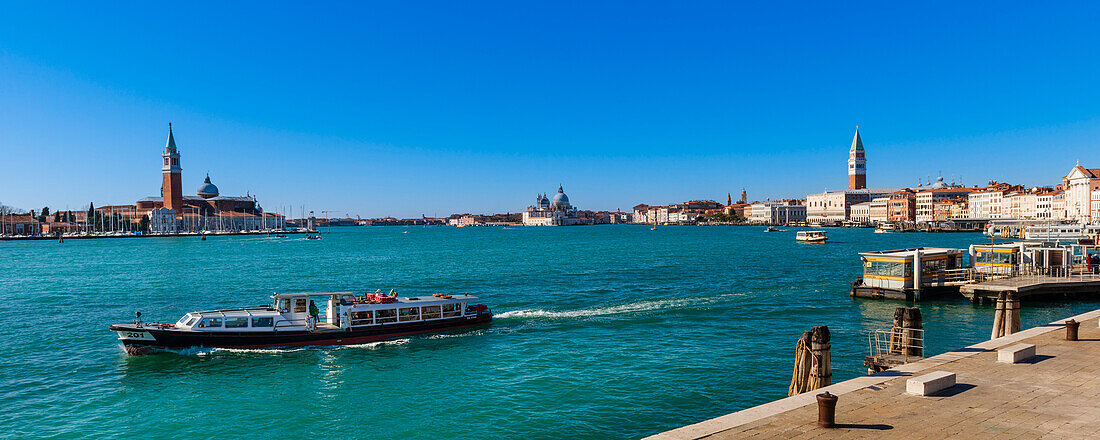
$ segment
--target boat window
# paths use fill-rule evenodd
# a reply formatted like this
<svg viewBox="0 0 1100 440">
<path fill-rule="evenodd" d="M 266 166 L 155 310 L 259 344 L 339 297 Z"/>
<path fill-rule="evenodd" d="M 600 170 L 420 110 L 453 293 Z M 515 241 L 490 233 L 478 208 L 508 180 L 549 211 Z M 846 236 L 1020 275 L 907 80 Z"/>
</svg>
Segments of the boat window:
<svg viewBox="0 0 1100 440">
<path fill-rule="evenodd" d="M 422 309 L 422 319 L 435 319 L 441 317 L 441 306 L 423 306 Z"/>
<path fill-rule="evenodd" d="M 375 323 L 388 323 L 397 321 L 397 311 L 394 309 L 383 309 L 375 311 Z"/>
<path fill-rule="evenodd" d="M 906 269 L 911 267 L 911 263 L 903 262 L 873 261 L 868 261 L 865 265 L 865 275 L 872 275 L 896 277 L 902 277 L 906 276 Z"/>
<path fill-rule="evenodd" d="M 185 325 L 185 322 L 188 320 L 190 316 L 188 315 L 184 315 L 177 321 L 176 325 L 179 326 Z"/>
<path fill-rule="evenodd" d="M 459 308 L 459 304 L 455 303 L 450 304 L 446 304 L 442 305 L 442 316 L 446 317 L 461 316 L 461 309 Z"/>
<path fill-rule="evenodd" d="M 419 307 L 410 307 L 408 308 L 403 308 L 399 309 L 399 313 L 400 321 L 404 322 L 407 321 L 419 320 Z"/>
<path fill-rule="evenodd" d="M 252 317 L 252 327 L 273 327 L 273 317 Z"/>
<path fill-rule="evenodd" d="M 186 326 L 192 326 L 198 319 L 199 318 L 193 317 L 186 323 Z"/>
<path fill-rule="evenodd" d="M 294 299 L 294 313 L 306 313 L 307 309 L 307 302 L 306 298 Z"/>
<path fill-rule="evenodd" d="M 291 304 L 291 303 L 290 299 L 283 299 L 282 302 L 282 307 L 279 309 L 283 312 L 287 312 L 290 310 Z"/>
<path fill-rule="evenodd" d="M 225 319 L 225 328 L 244 328 L 248 326 L 248 317 L 232 317 Z"/>
<path fill-rule="evenodd" d="M 926 260 L 922 261 L 922 274 L 931 274 L 945 271 L 947 268 L 947 260 L 945 257 L 944 259 Z"/>
<path fill-rule="evenodd" d="M 199 323 L 198 327 L 203 328 L 222 327 L 222 319 L 220 318 L 209 317 L 204 319 Z"/>
<path fill-rule="evenodd" d="M 352 313 L 351 320 L 351 325 L 368 325 L 372 323 L 373 319 L 371 311 L 358 311 Z"/>
</svg>

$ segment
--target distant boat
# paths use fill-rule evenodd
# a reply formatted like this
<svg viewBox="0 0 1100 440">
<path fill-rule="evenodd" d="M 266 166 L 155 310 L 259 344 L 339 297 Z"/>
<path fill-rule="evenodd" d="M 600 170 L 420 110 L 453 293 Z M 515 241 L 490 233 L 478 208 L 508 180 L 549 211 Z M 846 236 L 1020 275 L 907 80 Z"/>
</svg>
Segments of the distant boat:
<svg viewBox="0 0 1100 440">
<path fill-rule="evenodd" d="M 275 237 L 278 238 L 285 238 L 288 237 L 284 234 L 276 234 Z"/>
<path fill-rule="evenodd" d="M 766 232 L 775 232 L 780 230 L 777 227 L 773 226 L 769 226 L 763 231 Z"/>
<path fill-rule="evenodd" d="M 827 240 L 827 236 L 825 231 L 821 230 L 811 230 L 807 231 L 798 231 L 795 238 L 797 241 L 809 243 L 825 243 Z"/>
</svg>

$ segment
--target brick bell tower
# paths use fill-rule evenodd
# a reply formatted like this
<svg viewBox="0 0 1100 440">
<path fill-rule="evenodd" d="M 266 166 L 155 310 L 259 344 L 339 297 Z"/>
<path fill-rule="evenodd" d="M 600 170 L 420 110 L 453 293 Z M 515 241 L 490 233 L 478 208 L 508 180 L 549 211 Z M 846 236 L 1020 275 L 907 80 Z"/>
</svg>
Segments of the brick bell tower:
<svg viewBox="0 0 1100 440">
<path fill-rule="evenodd" d="M 867 187 L 866 182 L 866 161 L 864 148 L 860 137 L 858 125 L 850 149 L 848 163 L 848 189 L 864 189 Z"/>
<path fill-rule="evenodd" d="M 183 202 L 182 199 L 182 188 L 181 177 L 180 156 L 177 150 L 172 131 L 171 124 L 169 122 L 169 134 L 163 156 L 161 197 L 165 208 L 176 210 L 178 214 L 182 213 Z"/>
</svg>

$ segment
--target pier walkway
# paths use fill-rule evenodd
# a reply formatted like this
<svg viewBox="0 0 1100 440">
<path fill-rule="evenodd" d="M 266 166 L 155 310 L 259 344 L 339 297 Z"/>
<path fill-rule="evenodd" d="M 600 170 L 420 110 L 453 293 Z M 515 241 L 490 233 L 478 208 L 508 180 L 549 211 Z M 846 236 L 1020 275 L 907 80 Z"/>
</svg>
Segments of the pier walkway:
<svg viewBox="0 0 1100 440">
<path fill-rule="evenodd" d="M 1014 293 L 1019 297 L 1033 295 L 1095 293 L 1100 292 L 1100 275 L 1088 273 L 1082 271 L 1066 276 L 1032 275 L 1021 275 L 998 279 L 994 279 L 960 286 L 960 293 L 971 300 L 976 296 L 996 297 L 999 292 Z"/>
<path fill-rule="evenodd" d="M 861 377 L 649 437 L 655 440 L 716 439 L 773 439 L 896 438 L 900 439 L 987 438 L 1035 439 L 1044 438 L 1095 438 L 1100 429 L 1100 329 L 1098 325 L 1099 310 L 1072 317 L 1081 323 L 1079 341 L 1065 341 L 1064 320 L 981 343 L 872 375 Z M 906 379 L 936 371 L 957 373 L 957 385 L 927 398 L 906 394 Z M 817 428 L 816 395 L 827 390 L 838 397 L 835 428 Z M 1030 361 L 1019 364 L 997 363 L 997 349 L 1022 342 L 1036 345 L 1037 355 Z"/>
</svg>

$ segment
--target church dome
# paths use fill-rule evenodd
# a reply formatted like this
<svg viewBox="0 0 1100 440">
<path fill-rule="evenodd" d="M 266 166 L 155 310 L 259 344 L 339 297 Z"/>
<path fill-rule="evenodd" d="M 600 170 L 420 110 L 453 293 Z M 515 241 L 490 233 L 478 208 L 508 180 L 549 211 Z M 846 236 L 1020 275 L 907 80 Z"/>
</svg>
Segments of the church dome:
<svg viewBox="0 0 1100 440">
<path fill-rule="evenodd" d="M 568 203 L 569 199 L 566 194 L 565 195 L 561 186 L 560 185 L 557 194 L 553 197 L 553 201 L 554 203 L 563 202 Z"/>
<path fill-rule="evenodd" d="M 197 195 L 200 197 L 207 199 L 219 196 L 219 191 L 217 187 L 213 183 L 212 185 L 211 181 L 208 174 L 205 179 L 203 184 L 198 188 Z"/>
<path fill-rule="evenodd" d="M 558 192 L 553 198 L 552 205 L 552 209 L 557 210 L 567 210 L 571 208 L 568 198 L 566 194 L 565 195 L 561 186 L 559 186 Z"/>
</svg>

